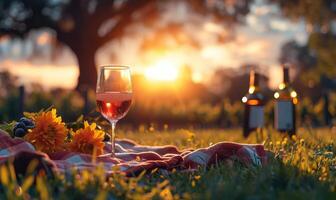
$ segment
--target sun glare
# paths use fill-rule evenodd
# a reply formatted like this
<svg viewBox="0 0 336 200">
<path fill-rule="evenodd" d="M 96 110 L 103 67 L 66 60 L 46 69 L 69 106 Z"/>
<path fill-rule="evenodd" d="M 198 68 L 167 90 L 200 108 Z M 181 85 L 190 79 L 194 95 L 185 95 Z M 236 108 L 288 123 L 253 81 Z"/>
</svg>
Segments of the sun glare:
<svg viewBox="0 0 336 200">
<path fill-rule="evenodd" d="M 173 81 L 177 79 L 178 77 L 179 70 L 178 69 L 178 65 L 171 60 L 167 59 L 162 59 L 157 62 L 152 66 L 147 68 L 145 71 L 145 75 L 147 79 L 157 81 Z"/>
</svg>

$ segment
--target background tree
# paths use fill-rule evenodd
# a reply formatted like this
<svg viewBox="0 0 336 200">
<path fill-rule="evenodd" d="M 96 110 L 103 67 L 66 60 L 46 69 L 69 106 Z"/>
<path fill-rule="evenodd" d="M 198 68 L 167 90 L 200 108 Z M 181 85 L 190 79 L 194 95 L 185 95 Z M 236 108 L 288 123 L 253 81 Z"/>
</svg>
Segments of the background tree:
<svg viewBox="0 0 336 200">
<path fill-rule="evenodd" d="M 309 36 L 306 46 L 300 46 L 291 42 L 293 44 L 287 44 L 283 48 L 283 53 L 280 60 L 281 61 L 288 59 L 292 60 L 296 59 L 297 64 L 301 65 L 300 68 L 304 75 L 305 82 L 311 84 L 319 84 L 321 77 L 325 76 L 332 79 L 336 77 L 336 49 L 334 48 L 336 44 L 336 29 L 335 25 L 336 15 L 336 1 L 329 0 L 269 0 L 279 6 L 284 16 L 292 20 L 304 19 L 305 21 Z M 296 49 L 297 54 L 296 55 L 286 52 L 290 46 Z"/>
<path fill-rule="evenodd" d="M 126 26 L 133 18 L 132 13 L 145 7 L 153 2 L 152 0 L 130 0 L 120 4 L 120 1 L 113 1 L 103 0 L 99 1 L 79 0 L 68 1 L 34 0 L 4 0 L 0 2 L 0 30 L 2 35 L 7 34 L 23 37 L 33 29 L 46 28 L 50 28 L 56 32 L 57 40 L 70 48 L 73 52 L 77 59 L 80 72 L 78 79 L 78 86 L 91 87 L 95 85 L 96 78 L 95 57 L 95 53 L 99 47 L 106 43 L 110 39 L 122 34 Z M 109 19 L 114 20 L 114 27 L 104 34 L 99 33 L 99 29 Z"/>
<path fill-rule="evenodd" d="M 0 35 L 9 35 L 23 37 L 33 29 L 50 28 L 56 33 L 57 41 L 69 47 L 77 58 L 80 73 L 78 80 L 77 89 L 85 88 L 89 87 L 93 88 L 96 83 L 97 73 L 95 59 L 95 54 L 97 50 L 109 41 L 125 35 L 129 26 L 138 23 L 150 26 L 159 19 L 159 16 L 167 3 L 176 3 L 182 1 L 136 0 L 36 0 L 0 0 Z M 250 1 L 246 0 L 217 0 L 213 1 L 199 0 L 183 0 L 193 11 L 201 15 L 211 15 L 212 19 L 217 22 L 221 20 L 228 24 L 231 24 L 242 21 L 244 15 L 248 14 Z"/>
</svg>

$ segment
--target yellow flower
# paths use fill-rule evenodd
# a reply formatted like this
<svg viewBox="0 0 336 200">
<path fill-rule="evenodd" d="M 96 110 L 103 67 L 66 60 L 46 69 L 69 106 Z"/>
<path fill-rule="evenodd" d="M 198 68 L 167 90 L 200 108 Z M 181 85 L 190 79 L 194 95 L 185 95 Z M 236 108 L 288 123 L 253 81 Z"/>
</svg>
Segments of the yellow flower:
<svg viewBox="0 0 336 200">
<path fill-rule="evenodd" d="M 68 130 L 63 122 L 61 117 L 57 117 L 56 113 L 56 109 L 52 109 L 52 110 L 47 112 L 43 112 L 33 117 L 35 123 L 35 127 L 30 131 L 26 134 L 25 139 L 35 146 L 37 150 L 47 153 L 51 153 L 60 151 L 64 150 L 64 141 L 67 135 Z"/>
<path fill-rule="evenodd" d="M 100 155 L 103 153 L 104 143 L 103 141 L 104 137 L 104 132 L 96 129 L 96 124 L 92 122 L 91 126 L 86 120 L 84 123 L 84 128 L 82 128 L 73 133 L 73 139 L 69 145 L 69 149 L 72 151 L 77 152 L 89 154 L 93 154 L 94 150 L 96 151 L 96 155 Z"/>
</svg>

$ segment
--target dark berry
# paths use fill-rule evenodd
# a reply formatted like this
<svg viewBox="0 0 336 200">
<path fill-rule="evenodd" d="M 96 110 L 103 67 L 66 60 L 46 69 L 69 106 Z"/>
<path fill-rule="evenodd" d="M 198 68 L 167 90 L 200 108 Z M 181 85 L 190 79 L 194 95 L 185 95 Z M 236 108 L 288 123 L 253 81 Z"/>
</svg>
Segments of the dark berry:
<svg viewBox="0 0 336 200">
<path fill-rule="evenodd" d="M 33 126 L 34 126 L 34 125 L 33 121 L 27 118 L 23 117 L 20 119 L 20 122 L 24 123 L 25 125 L 30 127 Z"/>
<path fill-rule="evenodd" d="M 20 128 L 24 129 L 25 131 L 26 129 L 26 125 L 22 122 L 17 122 L 14 127 L 14 130 Z"/>
<path fill-rule="evenodd" d="M 25 136 L 26 132 L 23 128 L 17 128 L 16 130 L 15 128 L 14 135 L 16 137 L 21 137 Z"/>
</svg>

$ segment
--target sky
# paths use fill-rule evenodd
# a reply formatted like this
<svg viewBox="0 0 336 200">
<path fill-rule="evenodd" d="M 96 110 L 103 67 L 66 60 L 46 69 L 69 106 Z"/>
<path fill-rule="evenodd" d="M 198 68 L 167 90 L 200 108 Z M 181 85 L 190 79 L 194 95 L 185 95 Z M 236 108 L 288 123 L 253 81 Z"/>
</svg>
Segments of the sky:
<svg viewBox="0 0 336 200">
<path fill-rule="evenodd" d="M 136 37 L 126 38 L 121 41 L 112 41 L 102 47 L 96 54 L 96 61 L 98 65 L 104 65 L 112 62 L 110 52 L 116 52 L 113 64 L 130 65 L 133 73 L 140 73 L 149 74 L 156 69 L 160 71 L 159 65 L 163 67 L 177 68 L 183 64 L 192 67 L 194 81 L 207 83 L 214 71 L 219 68 L 232 67 L 238 67 L 246 63 L 258 63 L 265 69 L 264 73 L 271 78 L 270 86 L 274 88 L 281 80 L 281 76 L 276 76 L 281 70 L 278 60 L 281 46 L 289 40 L 295 40 L 302 45 L 307 42 L 307 34 L 303 21 L 292 22 L 282 17 L 279 9 L 274 5 L 265 4 L 262 0 L 256 0 L 246 18 L 246 22 L 234 28 L 234 39 L 224 43 L 220 43 L 215 39 L 217 34 L 224 34 L 228 31 L 226 27 L 202 18 L 196 19 L 198 22 L 197 26 L 186 26 L 186 28 L 201 44 L 199 49 L 195 49 L 187 45 L 175 45 L 163 53 L 159 54 L 154 50 L 145 53 L 139 48 L 144 37 L 151 37 L 151 31 L 141 31 Z M 49 44 L 53 36 L 43 31 L 32 31 L 26 41 L 0 39 L 0 70 L 8 70 L 19 77 L 19 81 L 23 84 L 37 82 L 46 88 L 58 87 L 69 88 L 75 88 L 78 74 L 75 57 L 69 49 L 63 49 L 56 59 L 51 59 L 53 52 Z M 170 21 L 181 22 L 189 17 L 197 17 L 191 15 L 185 7 L 181 5 L 168 10 L 164 15 L 165 20 Z M 32 60 L 30 54 L 35 47 L 37 54 Z M 173 70 L 166 70 L 166 73 L 173 73 Z"/>
</svg>

